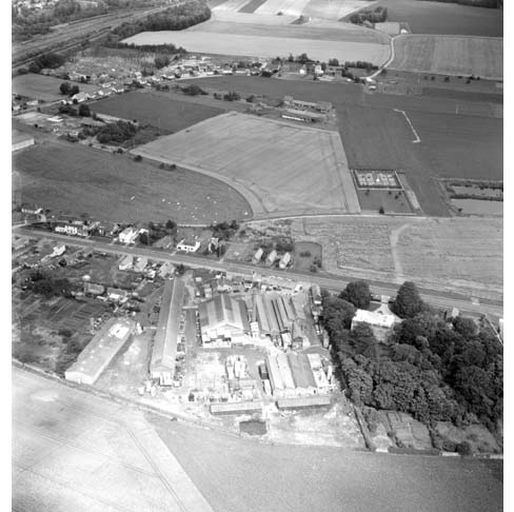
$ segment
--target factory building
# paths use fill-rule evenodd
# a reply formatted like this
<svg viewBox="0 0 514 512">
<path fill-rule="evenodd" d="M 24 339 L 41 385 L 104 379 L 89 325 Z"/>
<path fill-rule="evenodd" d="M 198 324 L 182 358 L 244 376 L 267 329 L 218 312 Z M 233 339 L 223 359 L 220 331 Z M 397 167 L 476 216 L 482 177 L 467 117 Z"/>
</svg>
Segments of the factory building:
<svg viewBox="0 0 514 512">
<path fill-rule="evenodd" d="M 200 304 L 199 309 L 200 326 L 202 342 L 204 346 L 210 346 L 230 344 L 236 342 L 242 342 L 245 335 L 250 333 L 250 325 L 248 319 L 248 315 L 246 306 L 243 301 L 237 300 L 226 294 L 221 294 Z"/>
<path fill-rule="evenodd" d="M 76 361 L 65 373 L 66 380 L 72 381 L 81 384 L 93 385 L 116 355 L 120 351 L 130 338 L 134 328 L 133 322 L 127 319 L 121 318 L 110 318 L 92 339 L 80 354 Z"/>
<path fill-rule="evenodd" d="M 289 296 L 273 292 L 269 293 L 262 293 L 253 295 L 252 320 L 258 323 L 259 330 L 261 335 L 275 338 L 291 332 L 293 324 L 297 317 L 295 308 Z"/>
<path fill-rule="evenodd" d="M 179 335 L 179 326 L 184 294 L 184 284 L 183 280 L 179 278 L 166 281 L 162 299 L 158 323 L 155 336 L 150 365 L 150 372 L 152 379 L 158 379 L 161 385 L 171 385 L 174 377 L 176 360 L 177 347 Z"/>
</svg>

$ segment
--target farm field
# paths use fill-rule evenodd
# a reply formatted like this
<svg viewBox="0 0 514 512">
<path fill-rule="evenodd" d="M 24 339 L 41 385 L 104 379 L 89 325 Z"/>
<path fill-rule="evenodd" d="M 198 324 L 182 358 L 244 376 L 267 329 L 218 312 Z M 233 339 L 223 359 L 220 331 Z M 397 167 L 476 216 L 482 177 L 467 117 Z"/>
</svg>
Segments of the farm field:
<svg viewBox="0 0 514 512">
<path fill-rule="evenodd" d="M 170 450 L 174 454 L 216 512 L 238 512 L 245 510 L 256 512 L 285 511 L 310 512 L 314 510 L 340 510 L 343 503 L 345 512 L 370 511 L 397 512 L 411 512 L 415 510 L 481 512 L 485 510 L 496 512 L 502 510 L 502 461 L 487 461 L 438 457 L 394 457 L 394 461 L 388 455 L 367 453 L 332 447 L 269 445 L 195 427 L 153 416 L 148 418 Z"/>
<path fill-rule="evenodd" d="M 44 101 L 55 101 L 64 98 L 60 93 L 59 87 L 63 82 L 63 80 L 56 78 L 38 74 L 29 73 L 13 77 L 12 82 L 12 93 L 27 97 Z M 79 83 L 78 85 L 81 92 L 91 92 L 99 89 L 95 86 Z"/>
<path fill-rule="evenodd" d="M 375 213 L 379 212 L 380 208 L 383 208 L 385 213 L 398 213 L 402 214 L 409 213 L 414 213 L 403 191 L 398 192 L 394 191 L 389 192 L 381 190 L 367 190 L 358 189 L 357 192 L 362 212 L 370 212 Z"/>
<path fill-rule="evenodd" d="M 334 56 L 340 60 L 367 61 L 380 65 L 388 59 L 390 54 L 389 39 L 386 34 L 343 23 L 318 22 L 305 24 L 289 24 L 292 20 L 289 16 L 284 21 L 281 16 L 272 17 L 265 13 L 262 17 L 256 14 L 234 14 L 220 11 L 219 17 L 181 31 L 142 32 L 126 39 L 122 42 L 135 45 L 172 43 L 186 48 L 190 51 L 210 54 L 250 56 L 257 57 L 275 57 L 279 54 L 287 57 L 290 53 L 297 55 L 307 52 L 310 58 L 326 61 Z M 220 10 L 222 6 L 215 8 Z"/>
<path fill-rule="evenodd" d="M 388 21 L 407 22 L 411 31 L 416 34 L 438 34 L 498 37 L 503 37 L 503 10 L 468 6 L 451 3 L 436 2 L 419 0 L 382 0 L 375 4 L 388 8 Z"/>
<path fill-rule="evenodd" d="M 360 27 L 356 25 L 337 22 L 323 21 L 315 21 L 304 24 L 279 24 L 261 23 L 262 16 L 254 15 L 219 15 L 204 23 L 191 27 L 186 31 L 193 32 L 227 34 L 234 34 L 259 37 L 269 37 L 271 28 L 273 37 L 324 41 L 366 43 L 389 44 L 389 38 L 381 32 Z M 282 16 L 278 17 L 274 16 L 273 21 L 277 19 L 282 20 Z M 310 56 L 310 50 L 307 46 L 305 50 Z M 354 60 L 352 57 L 346 60 Z"/>
<path fill-rule="evenodd" d="M 409 116 L 422 140 L 416 149 L 423 155 L 423 160 L 428 163 L 435 174 L 441 177 L 503 180 L 503 134 L 502 119 L 487 118 L 471 116 L 409 112 Z"/>
<path fill-rule="evenodd" d="M 180 223 L 202 223 L 209 224 L 215 221 L 250 218 L 252 211 L 246 200 L 231 187 L 214 179 L 181 169 L 166 171 L 143 162 L 137 163 L 126 157 L 90 148 L 86 146 L 61 142 L 48 142 L 22 151 L 14 155 L 13 166 L 21 178 L 21 198 L 23 202 L 38 204 L 51 209 L 54 214 L 60 212 L 78 216 L 86 212 L 92 217 L 107 221 L 139 222 L 150 221 L 164 221 L 171 218 Z"/>
<path fill-rule="evenodd" d="M 395 279 L 399 284 L 408 278 L 420 285 L 436 286 L 442 290 L 457 290 L 461 291 L 478 290 L 501 294 L 503 281 L 502 259 L 503 251 L 502 219 L 497 217 L 485 218 L 466 218 L 462 217 L 433 219 L 409 217 L 400 218 L 384 217 L 367 218 L 361 217 L 352 219 L 338 218 L 294 220 L 292 226 L 292 234 L 295 239 L 319 242 L 323 246 L 324 270 L 335 273 L 356 275 L 366 279 Z"/>
<path fill-rule="evenodd" d="M 451 199 L 452 205 L 461 210 L 464 215 L 502 216 L 504 205 L 502 201 L 492 201 L 472 199 Z"/>
<path fill-rule="evenodd" d="M 95 112 L 106 114 L 131 120 L 135 119 L 141 123 L 146 123 L 173 132 L 181 130 L 207 118 L 212 117 L 224 112 L 224 110 L 201 104 L 182 101 L 151 92 L 134 92 L 114 96 L 96 102 L 90 106 Z"/>
<path fill-rule="evenodd" d="M 358 213 L 360 209 L 343 147 L 337 132 L 330 132 L 233 112 L 207 120 L 179 133 L 164 137 L 133 150 L 132 153 L 160 161 L 171 162 L 218 177 L 235 185 L 249 200 L 255 215 L 280 215 L 322 212 Z"/>
<path fill-rule="evenodd" d="M 503 40 L 499 38 L 485 38 L 442 36 L 416 35 L 399 36 L 394 41 L 395 56 L 393 62 L 387 67 L 394 69 L 417 72 L 451 75 L 477 75 L 482 78 L 497 79 L 503 79 Z"/>
<path fill-rule="evenodd" d="M 254 13 L 260 16 L 276 16 L 279 12 L 286 16 L 290 16 L 297 18 L 302 15 L 307 17 L 334 20 L 336 21 L 355 11 L 371 5 L 374 2 L 367 0 L 345 0 L 336 3 L 329 0 L 220 0 L 208 2 L 214 14 L 229 12 L 232 13 Z"/>
</svg>

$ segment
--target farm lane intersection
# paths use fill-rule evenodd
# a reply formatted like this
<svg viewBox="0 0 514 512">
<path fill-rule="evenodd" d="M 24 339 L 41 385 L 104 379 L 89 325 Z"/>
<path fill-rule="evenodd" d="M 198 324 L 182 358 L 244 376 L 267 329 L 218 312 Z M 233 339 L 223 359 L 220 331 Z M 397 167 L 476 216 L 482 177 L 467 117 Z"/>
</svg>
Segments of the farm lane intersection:
<svg viewBox="0 0 514 512">
<path fill-rule="evenodd" d="M 350 280 L 341 277 L 321 276 L 310 273 L 303 273 L 258 267 L 248 264 L 223 261 L 223 263 L 201 256 L 191 256 L 184 254 L 170 254 L 162 251 L 140 247 L 130 247 L 88 239 L 82 240 L 59 234 L 30 229 L 25 226 L 19 226 L 14 230 L 16 234 L 31 237 L 54 239 L 75 246 L 82 247 L 101 252 L 121 255 L 125 254 L 140 257 L 145 257 L 161 262 L 169 262 L 175 264 L 183 264 L 191 267 L 208 269 L 250 276 L 255 273 L 267 276 L 274 276 L 304 282 L 314 282 L 327 289 L 337 291 L 343 290 Z M 484 313 L 499 317 L 503 317 L 503 301 L 483 296 L 478 292 L 472 296 L 467 296 L 451 292 L 429 289 L 425 287 L 419 287 L 420 293 L 423 299 L 435 306 L 445 308 L 455 307 L 464 312 L 476 315 Z M 398 283 L 369 279 L 374 294 L 394 296 L 398 289 Z"/>
</svg>

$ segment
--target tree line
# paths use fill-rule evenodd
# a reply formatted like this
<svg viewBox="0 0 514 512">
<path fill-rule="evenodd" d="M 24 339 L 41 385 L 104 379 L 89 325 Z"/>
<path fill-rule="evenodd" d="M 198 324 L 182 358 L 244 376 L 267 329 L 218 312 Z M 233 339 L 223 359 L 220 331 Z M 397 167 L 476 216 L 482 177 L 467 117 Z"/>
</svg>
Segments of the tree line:
<svg viewBox="0 0 514 512">
<path fill-rule="evenodd" d="M 394 410 L 407 413 L 430 427 L 437 421 L 449 421 L 458 426 L 479 422 L 494 432 L 503 414 L 503 354 L 494 333 L 483 325 L 477 326 L 474 320 L 460 316 L 449 320 L 423 302 L 414 283 L 406 282 L 400 288 L 390 309 L 404 320 L 394 328 L 386 344 L 378 343 L 371 329 L 365 325 L 360 325 L 351 330 L 351 324 L 356 308 L 365 306 L 369 297 L 365 282 L 358 285 L 352 283 L 339 297 L 323 293 L 323 324 L 329 334 L 332 354 L 336 367 L 336 373 L 347 390 L 349 397 L 355 404 L 386 410 Z"/>
</svg>

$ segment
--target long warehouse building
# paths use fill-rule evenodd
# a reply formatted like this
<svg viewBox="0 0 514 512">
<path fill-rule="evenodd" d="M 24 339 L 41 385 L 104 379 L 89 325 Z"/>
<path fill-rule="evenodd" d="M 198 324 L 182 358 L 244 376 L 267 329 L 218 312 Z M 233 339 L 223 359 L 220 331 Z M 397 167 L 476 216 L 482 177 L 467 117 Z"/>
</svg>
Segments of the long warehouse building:
<svg viewBox="0 0 514 512">
<path fill-rule="evenodd" d="M 65 379 L 71 381 L 81 384 L 93 385 L 105 369 L 130 338 L 134 328 L 134 324 L 130 319 L 112 317 L 104 325 L 95 335 L 78 357 L 76 362 L 65 372 Z"/>
<path fill-rule="evenodd" d="M 162 299 L 158 323 L 155 337 L 150 366 L 150 371 L 152 379 L 159 379 L 160 385 L 171 385 L 175 371 L 177 347 L 179 334 L 179 325 L 185 286 L 183 280 L 179 278 L 166 281 Z"/>
</svg>

